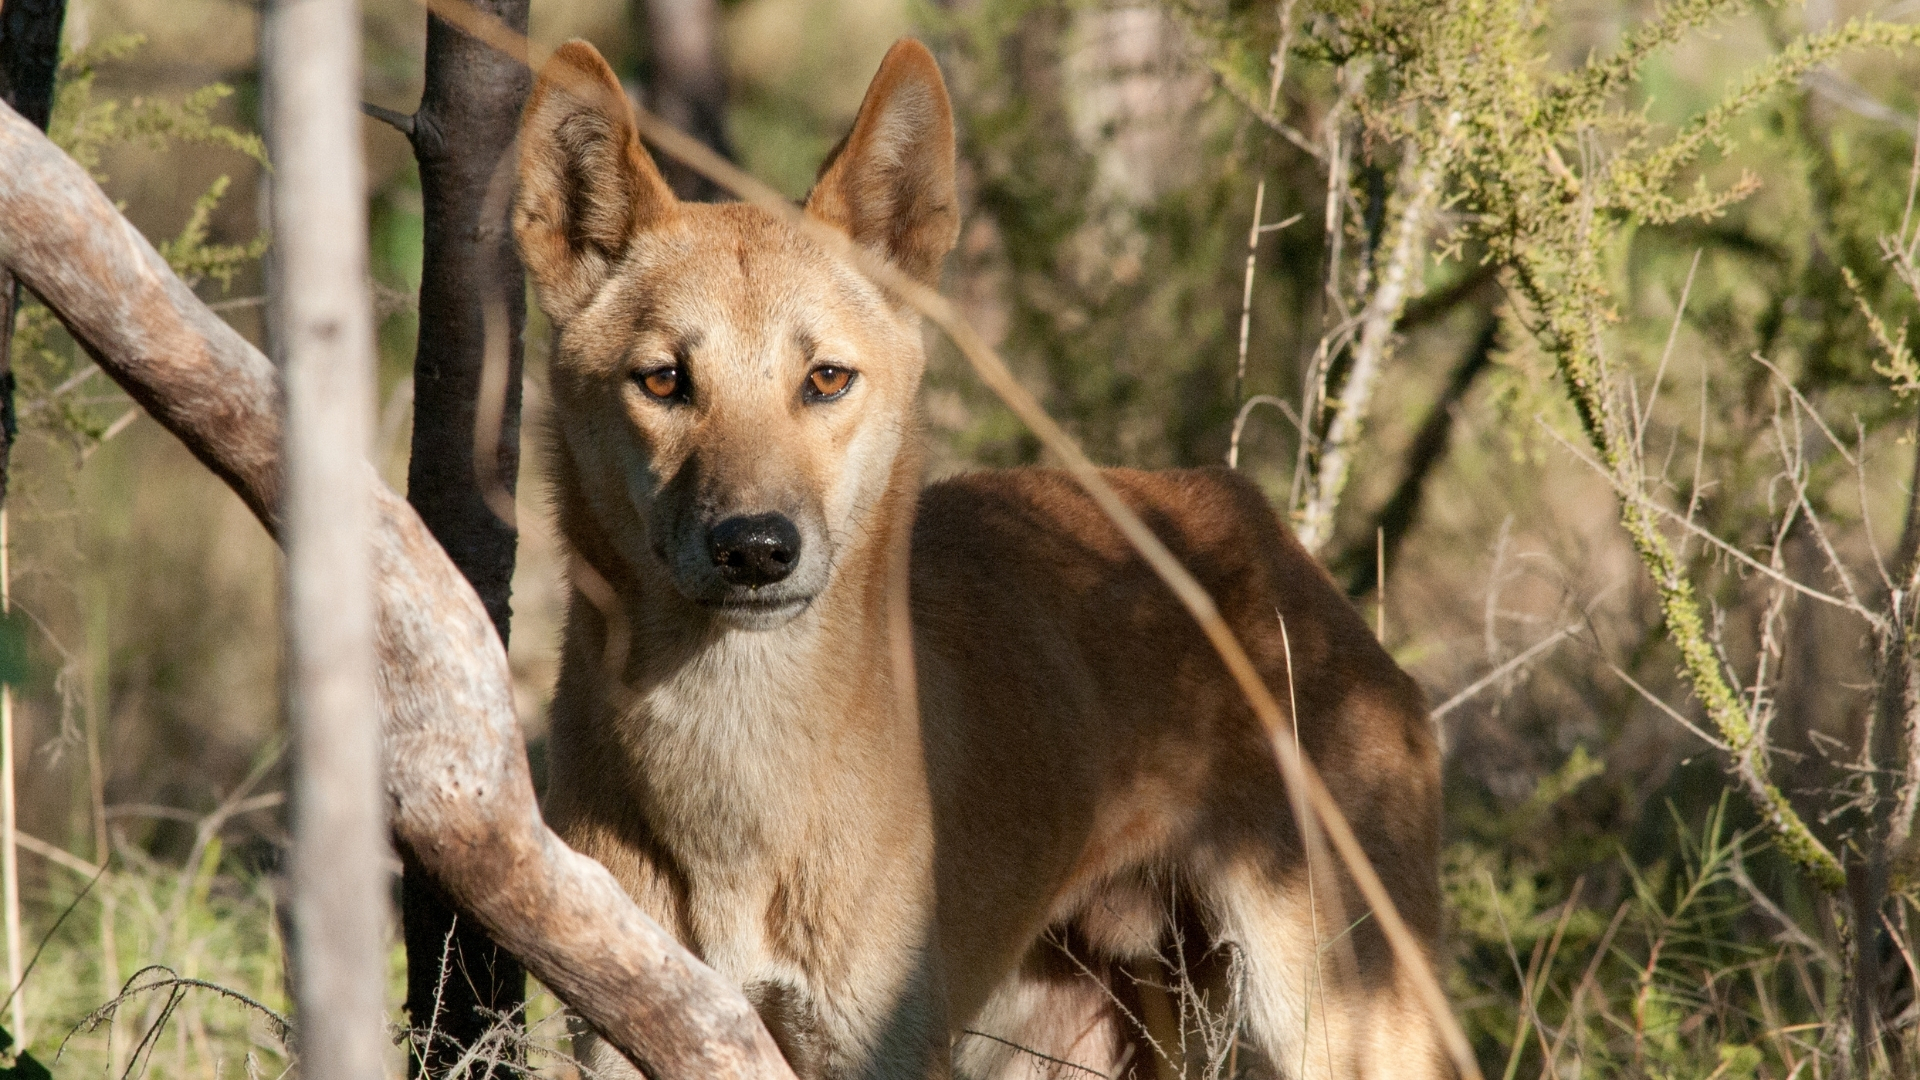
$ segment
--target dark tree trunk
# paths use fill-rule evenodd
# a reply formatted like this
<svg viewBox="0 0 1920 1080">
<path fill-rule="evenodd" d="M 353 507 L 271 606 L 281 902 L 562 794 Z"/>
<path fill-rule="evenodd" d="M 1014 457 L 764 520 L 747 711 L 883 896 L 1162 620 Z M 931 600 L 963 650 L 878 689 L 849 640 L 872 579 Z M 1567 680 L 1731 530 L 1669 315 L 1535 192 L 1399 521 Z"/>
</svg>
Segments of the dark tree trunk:
<svg viewBox="0 0 1920 1080">
<path fill-rule="evenodd" d="M 1418 520 L 1427 482 L 1447 456 L 1455 411 L 1480 375 L 1489 367 L 1498 343 L 1499 320 L 1493 311 L 1486 312 L 1474 342 L 1451 374 L 1447 386 L 1426 417 L 1405 454 L 1404 476 L 1375 518 L 1376 530 L 1371 530 L 1355 546 L 1342 553 L 1333 565 L 1336 577 L 1346 579 L 1348 596 L 1359 598 L 1376 589 L 1380 563 L 1392 566 L 1397 560 L 1397 551 Z M 1377 538 L 1378 552 L 1371 542 Z"/>
<path fill-rule="evenodd" d="M 718 47 L 718 0 L 638 0 L 646 32 L 644 82 L 648 109 L 730 160 L 734 157 L 726 130 L 727 85 Z M 664 177 L 680 198 L 714 202 L 724 194 L 719 188 L 678 161 L 664 156 L 659 162 Z"/>
<path fill-rule="evenodd" d="M 483 601 L 503 644 L 508 639 L 517 532 L 510 516 L 519 458 L 524 281 L 508 222 L 514 163 L 510 151 L 531 81 L 525 66 L 429 15 L 423 97 L 409 132 L 420 170 L 425 221 L 408 500 Z M 408 856 L 402 880 L 403 928 L 408 961 L 408 1008 L 413 1027 L 434 1032 L 413 1068 L 440 1077 L 497 1019 L 517 1018 L 525 1000 L 525 974 L 519 962 L 495 945 L 472 918 L 459 918 L 437 884 Z M 521 33 L 527 26 L 528 0 L 481 0 L 477 5 Z M 489 358 L 488 331 L 498 335 Z M 476 428 L 487 447 L 476 451 Z"/>
<path fill-rule="evenodd" d="M 51 112 L 54 84 L 59 62 L 59 44 L 66 0 L 0 0 L 0 99 L 43 132 L 47 129 Z M 19 284 L 4 269 L 0 269 L 0 506 L 4 506 L 8 488 L 11 449 L 18 433 L 14 395 L 15 380 L 11 367 L 11 336 L 19 300 Z"/>
</svg>

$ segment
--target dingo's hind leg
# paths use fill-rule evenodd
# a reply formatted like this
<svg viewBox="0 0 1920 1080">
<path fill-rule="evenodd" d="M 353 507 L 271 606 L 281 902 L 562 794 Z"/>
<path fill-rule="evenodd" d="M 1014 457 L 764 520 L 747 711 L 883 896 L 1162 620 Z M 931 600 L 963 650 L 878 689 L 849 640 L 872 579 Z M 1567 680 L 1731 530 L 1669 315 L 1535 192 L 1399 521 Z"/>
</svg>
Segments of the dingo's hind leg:
<svg viewBox="0 0 1920 1080">
<path fill-rule="evenodd" d="M 1061 942 L 1061 932 L 1054 929 L 1033 945 L 1017 971 L 1007 978 L 957 1039 L 954 1048 L 955 1075 L 966 1080 L 1024 1080 L 1031 1077 L 1131 1077 L 1130 1062 L 1136 1055 L 1126 1022 L 1112 995 L 1115 966 L 1111 961 L 1077 954 Z"/>
<path fill-rule="evenodd" d="M 1049 928 L 1032 944 L 1019 969 L 1002 984 L 955 1045 L 956 1075 L 971 1080 L 1012 1080 L 1107 1077 L 1111 1080 L 1230 1080 L 1236 1036 L 1243 1023 L 1241 964 L 1237 950 L 1219 945 L 1189 892 L 1166 874 L 1141 871 L 1117 875 L 1085 898 L 1073 916 Z"/>
<path fill-rule="evenodd" d="M 1311 888 L 1303 866 L 1280 874 L 1243 864 L 1226 868 L 1213 880 L 1209 906 L 1213 932 L 1240 956 L 1245 1012 L 1245 1042 L 1262 1061 L 1254 1075 L 1266 1072 L 1293 1080 L 1367 1080 L 1378 1077 L 1432 1078 L 1446 1075 L 1434 1027 L 1355 896 L 1317 866 Z"/>
</svg>

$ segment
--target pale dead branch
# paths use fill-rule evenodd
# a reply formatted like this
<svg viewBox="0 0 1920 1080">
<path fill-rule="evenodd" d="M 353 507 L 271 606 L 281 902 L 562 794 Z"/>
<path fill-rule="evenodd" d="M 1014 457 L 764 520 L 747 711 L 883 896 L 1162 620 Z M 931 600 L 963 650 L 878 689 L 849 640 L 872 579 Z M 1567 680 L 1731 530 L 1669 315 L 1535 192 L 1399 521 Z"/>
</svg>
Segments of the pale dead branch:
<svg viewBox="0 0 1920 1080">
<path fill-rule="evenodd" d="M 1299 538 L 1308 551 L 1318 553 L 1331 538 L 1334 512 L 1346 484 L 1362 428 L 1371 407 L 1373 392 L 1388 355 L 1397 322 L 1424 258 L 1427 238 L 1451 156 L 1454 136 L 1464 119 L 1456 112 L 1443 117 L 1434 150 L 1425 161 L 1408 160 L 1408 181 L 1402 184 L 1402 205 L 1386 267 L 1361 316 L 1360 335 L 1353 360 L 1326 431 L 1304 505 L 1299 510 L 1296 523 Z"/>
</svg>

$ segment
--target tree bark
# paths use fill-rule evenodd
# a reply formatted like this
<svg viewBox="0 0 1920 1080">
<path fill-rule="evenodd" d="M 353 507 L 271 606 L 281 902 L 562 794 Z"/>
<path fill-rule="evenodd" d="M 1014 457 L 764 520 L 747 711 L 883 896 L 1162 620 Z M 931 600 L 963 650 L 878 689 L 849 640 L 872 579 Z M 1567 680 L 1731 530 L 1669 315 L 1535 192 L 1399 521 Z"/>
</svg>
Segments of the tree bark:
<svg viewBox="0 0 1920 1080">
<path fill-rule="evenodd" d="M 534 975 L 634 1063 L 660 1080 L 790 1080 L 793 1075 L 745 997 L 640 911 L 604 867 L 568 848 L 539 818 L 512 696 L 506 654 L 481 602 L 408 505 L 371 478 L 374 493 L 373 572 L 378 708 L 384 730 L 389 821 L 395 840 Z M 100 367 L 233 488 L 271 532 L 280 531 L 280 391 L 270 362 L 200 302 L 80 168 L 9 109 L 0 108 L 0 260 L 51 308 Z"/>
<path fill-rule="evenodd" d="M 727 132 L 726 115 L 728 88 L 719 51 L 718 0 L 638 0 L 646 32 L 646 59 L 644 77 L 647 104 L 650 110 L 731 161 L 734 157 Z M 664 178 L 681 199 L 716 202 L 726 194 L 718 186 L 672 157 L 662 157 L 659 164 Z"/>
<path fill-rule="evenodd" d="M 59 45 L 66 0 L 0 0 L 0 99 L 43 132 L 48 128 L 59 58 Z M 0 508 L 5 505 L 10 475 L 10 453 L 18 431 L 10 347 L 13 327 L 20 297 L 19 286 L 11 275 L 0 269 Z"/>
<path fill-rule="evenodd" d="M 284 601 L 293 756 L 292 853 L 293 970 L 302 1074 L 315 1080 L 359 1080 L 380 1075 L 386 1046 L 384 984 L 388 904 L 378 718 L 375 714 L 374 627 L 368 539 L 372 522 L 371 483 L 366 462 L 372 434 L 374 341 L 367 273 L 366 184 L 356 89 L 361 79 L 358 0 L 276 0 L 264 11 L 262 66 L 266 127 L 275 166 L 271 181 L 275 289 L 271 312 L 285 380 L 284 531 L 287 565 Z"/>
<path fill-rule="evenodd" d="M 510 513 L 517 481 L 525 304 L 524 278 L 511 235 L 509 212 L 515 134 L 532 79 L 526 66 L 429 14 L 423 97 L 408 130 L 421 175 L 424 229 L 408 501 L 479 596 L 502 643 L 508 640 L 517 532 Z M 417 1049 L 411 1068 L 437 1077 L 450 1071 L 496 1021 L 518 1022 L 525 1002 L 525 972 L 470 918 L 463 920 L 417 860 L 403 856 L 402 911 L 408 966 L 407 1008 L 415 1031 L 433 1033 Z M 480 0 L 475 5 L 524 35 L 529 0 Z"/>
</svg>

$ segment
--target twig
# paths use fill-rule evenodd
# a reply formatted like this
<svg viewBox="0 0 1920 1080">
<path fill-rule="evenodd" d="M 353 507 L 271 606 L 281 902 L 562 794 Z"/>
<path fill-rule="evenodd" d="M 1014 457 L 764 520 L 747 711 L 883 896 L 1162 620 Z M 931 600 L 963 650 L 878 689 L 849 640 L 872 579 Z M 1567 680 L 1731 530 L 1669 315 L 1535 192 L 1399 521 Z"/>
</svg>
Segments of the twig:
<svg viewBox="0 0 1920 1080">
<path fill-rule="evenodd" d="M 1251 306 L 1259 240 L 1264 234 L 1286 228 L 1302 219 L 1304 214 L 1298 213 L 1277 223 L 1262 224 L 1266 180 L 1262 178 L 1257 184 L 1254 208 L 1248 233 L 1247 254 L 1243 284 L 1243 305 L 1239 328 L 1238 347 L 1233 396 L 1236 401 L 1241 400 L 1244 391 L 1250 335 Z M 1230 451 L 1230 468 L 1235 455 Z"/>
<path fill-rule="evenodd" d="M 136 405 L 129 408 L 118 417 L 102 432 L 97 441 L 96 446 L 110 441 L 143 415 L 145 410 Z"/>
<path fill-rule="evenodd" d="M 1326 149 L 1316 145 L 1302 133 L 1268 110 L 1264 110 L 1231 80 L 1216 74 L 1215 82 L 1259 122 L 1314 159 L 1323 163 L 1327 161 Z"/>
<path fill-rule="evenodd" d="M 0 1009 L 18 1002 L 26 979 L 31 972 L 49 942 L 71 914 L 86 897 L 106 871 L 101 867 L 55 920 L 42 937 L 32 955 L 21 972 L 11 980 L 12 988 L 5 1002 L 0 1004 Z M 25 1036 L 15 1029 L 20 1045 L 26 1045 Z"/>
<path fill-rule="evenodd" d="M 71 854 L 63 849 L 24 832 L 16 831 L 15 838 L 19 846 L 78 874 L 90 877 L 100 876 L 104 872 L 103 868 Z"/>
<path fill-rule="evenodd" d="M 1743 852 L 1738 847 L 1729 864 L 1729 874 L 1754 904 L 1781 926 L 1783 938 L 1808 951 L 1830 970 L 1837 969 L 1839 961 L 1831 952 L 1811 937 L 1752 880 L 1745 867 Z"/>
<path fill-rule="evenodd" d="M 246 994 L 206 980 L 182 977 L 165 965 L 153 964 L 136 971 L 125 983 L 120 994 L 81 1018 L 69 1032 L 61 1047 L 63 1053 L 67 1041 L 83 1029 L 90 1031 L 103 1022 L 110 1021 L 122 1004 L 137 995 L 156 990 L 205 989 L 249 1007 L 267 1019 L 276 1039 L 287 1045 L 292 1043 L 294 1027 L 291 1019 Z M 165 972 L 165 977 L 144 984 L 136 985 L 143 976 L 154 972 Z"/>
<path fill-rule="evenodd" d="M 1818 590 L 1764 564 L 1672 509 L 1663 505 L 1644 493 L 1631 490 L 1600 463 L 1565 439 L 1541 418 L 1537 418 L 1542 428 L 1565 449 L 1608 481 L 1619 496 L 1681 525 L 1691 534 L 1697 536 L 1735 560 L 1807 597 L 1851 613 L 1861 618 L 1878 631 L 1884 622 L 1884 616 L 1860 605 Z"/>
<path fill-rule="evenodd" d="M 1301 435 L 1303 442 L 1310 438 L 1288 402 L 1275 396 L 1262 394 L 1249 398 L 1240 405 L 1231 429 L 1230 440 L 1226 461 L 1228 468 L 1233 469 L 1237 467 L 1242 431 L 1250 415 L 1257 406 L 1264 404 L 1277 408 Z"/>
<path fill-rule="evenodd" d="M 1866 470 L 1864 464 L 1866 457 L 1866 434 L 1864 426 L 1857 414 L 1854 418 L 1856 426 L 1857 458 L 1853 468 L 1856 479 L 1856 494 L 1861 514 L 1861 523 L 1867 548 L 1873 560 L 1884 589 L 1890 594 L 1899 588 L 1882 556 L 1872 524 L 1872 515 L 1868 497 Z M 1898 621 L 1898 613 L 1890 613 L 1894 619 Z"/>
<path fill-rule="evenodd" d="M 1644 409 L 1638 410 L 1635 419 L 1635 446 L 1637 454 L 1643 445 L 1647 423 L 1651 416 L 1682 324 L 1690 293 L 1703 249 L 1696 249 L 1688 274 L 1685 280 L 1668 336 Z"/>
<path fill-rule="evenodd" d="M 1266 181 L 1263 176 L 1257 183 L 1253 210 L 1248 232 L 1247 253 L 1243 282 L 1243 302 L 1239 329 L 1237 359 L 1232 398 L 1237 402 L 1243 398 L 1249 344 L 1252 296 L 1264 203 Z M 1237 440 L 1230 445 L 1228 456 L 1229 469 L 1235 467 L 1237 452 Z"/>
<path fill-rule="evenodd" d="M 1588 987 L 1592 984 L 1598 969 L 1607 956 L 1607 951 L 1630 906 L 1630 902 L 1622 902 L 1597 945 L 1593 956 L 1576 986 L 1569 1001 L 1565 1021 L 1557 1034 L 1549 1055 L 1549 1060 L 1557 1061 L 1568 1036 L 1578 1022 L 1582 1000 Z"/>
<path fill-rule="evenodd" d="M 217 312 L 263 307 L 269 299 L 265 296 L 249 296 L 214 302 L 207 304 L 209 310 Z"/>
<path fill-rule="evenodd" d="M 1623 669 L 1607 660 L 1608 668 L 1645 699 L 1711 747 L 1724 752 L 1731 750 L 1724 741 L 1700 728 L 1659 697 L 1643 686 Z"/>
<path fill-rule="evenodd" d="M 1750 354 L 1751 358 L 1766 368 L 1799 408 L 1811 419 L 1831 444 L 1851 466 L 1859 464 L 1846 445 L 1837 437 L 1790 379 L 1786 378 L 1776 365 L 1756 351 Z"/>
<path fill-rule="evenodd" d="M 1568 624 L 1492 670 L 1433 709 L 1428 718 L 1437 723 L 1446 715 L 1488 687 L 1498 682 L 1510 673 L 1580 630 L 1587 623 L 1583 620 Z"/>
<path fill-rule="evenodd" d="M 369 102 L 362 101 L 359 108 L 366 116 L 386 124 L 411 140 L 415 133 L 415 119 L 413 115 L 404 113 Z"/>
</svg>

